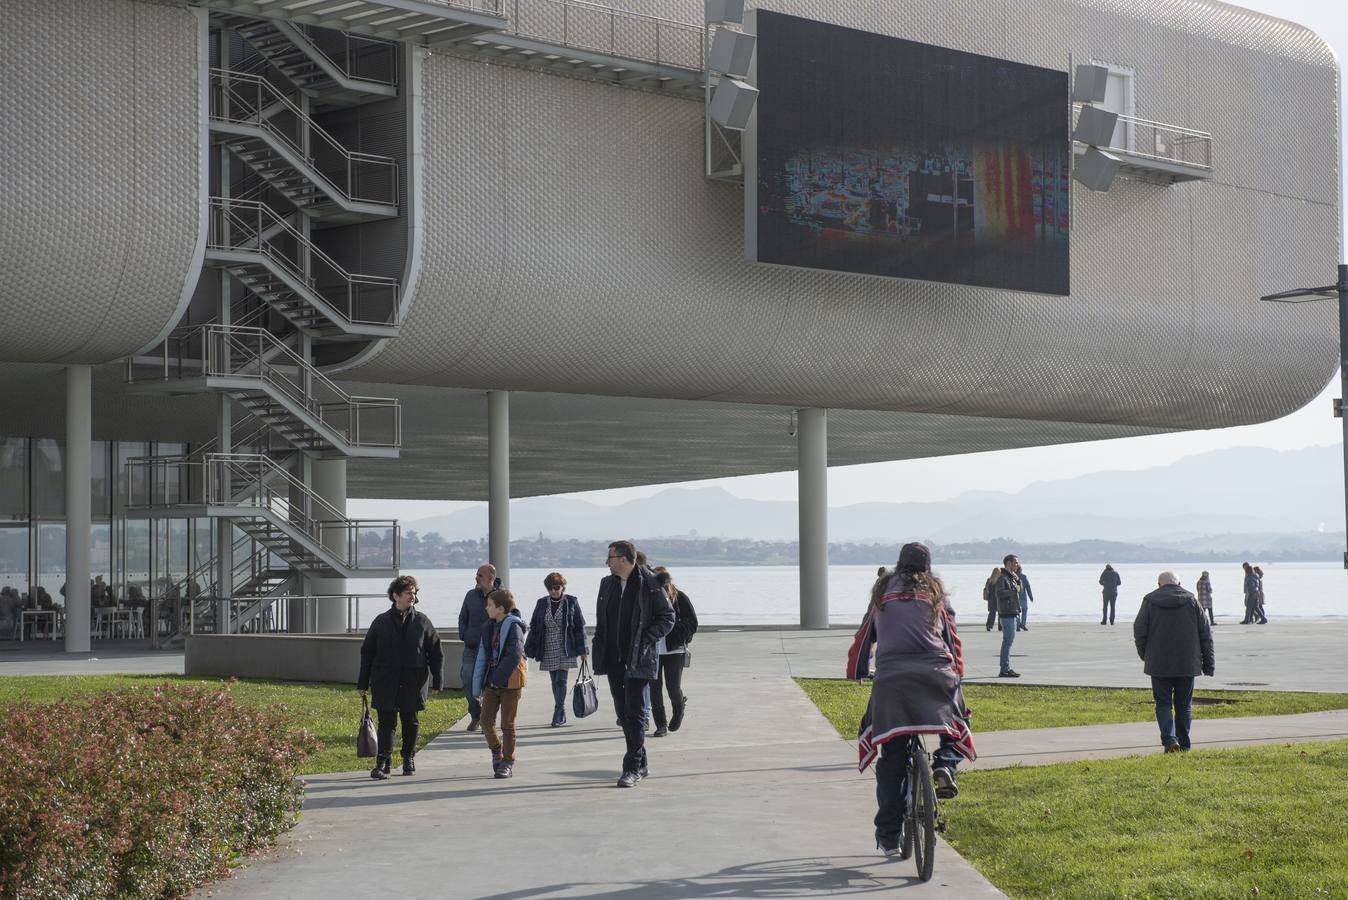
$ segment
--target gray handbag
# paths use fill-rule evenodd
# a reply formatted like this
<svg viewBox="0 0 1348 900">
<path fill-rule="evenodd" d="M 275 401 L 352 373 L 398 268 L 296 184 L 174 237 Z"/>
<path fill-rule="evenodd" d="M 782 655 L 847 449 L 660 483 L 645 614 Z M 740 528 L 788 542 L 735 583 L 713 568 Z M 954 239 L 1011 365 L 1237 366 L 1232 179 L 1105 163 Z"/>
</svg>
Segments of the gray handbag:
<svg viewBox="0 0 1348 900">
<path fill-rule="evenodd" d="M 367 697 L 362 697 L 363 709 L 363 714 L 357 736 L 356 747 L 358 758 L 372 758 L 378 755 L 378 740 L 376 727 L 373 721 Z"/>
</svg>

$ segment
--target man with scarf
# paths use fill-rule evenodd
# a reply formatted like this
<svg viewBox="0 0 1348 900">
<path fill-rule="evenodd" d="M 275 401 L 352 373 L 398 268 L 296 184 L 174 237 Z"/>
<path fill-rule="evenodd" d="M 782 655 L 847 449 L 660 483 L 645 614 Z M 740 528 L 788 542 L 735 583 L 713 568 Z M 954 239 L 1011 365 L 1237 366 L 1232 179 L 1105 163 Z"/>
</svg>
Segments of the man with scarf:
<svg viewBox="0 0 1348 900">
<path fill-rule="evenodd" d="M 659 675 L 659 643 L 672 629 L 675 619 L 674 609 L 653 572 L 637 563 L 637 552 L 632 542 L 623 540 L 609 544 L 606 561 L 611 574 L 601 581 L 597 603 L 596 627 L 591 646 L 595 675 L 606 675 L 626 742 L 622 774 L 617 783 L 619 788 L 631 788 L 648 775 L 645 735 L 646 717 L 644 710 L 647 693 Z"/>
</svg>

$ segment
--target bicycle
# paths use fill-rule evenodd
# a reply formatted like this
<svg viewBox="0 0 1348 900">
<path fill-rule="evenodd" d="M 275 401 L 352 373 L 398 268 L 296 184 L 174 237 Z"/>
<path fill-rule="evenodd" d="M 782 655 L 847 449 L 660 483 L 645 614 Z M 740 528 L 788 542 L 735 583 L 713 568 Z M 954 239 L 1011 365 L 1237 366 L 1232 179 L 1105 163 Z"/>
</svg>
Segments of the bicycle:
<svg viewBox="0 0 1348 900">
<path fill-rule="evenodd" d="M 914 855 L 920 881 L 929 881 L 933 873 L 938 811 L 930 758 L 921 734 L 911 734 L 909 738 L 909 759 L 907 771 L 907 809 L 904 819 L 904 830 L 898 858 L 905 860 Z"/>
</svg>

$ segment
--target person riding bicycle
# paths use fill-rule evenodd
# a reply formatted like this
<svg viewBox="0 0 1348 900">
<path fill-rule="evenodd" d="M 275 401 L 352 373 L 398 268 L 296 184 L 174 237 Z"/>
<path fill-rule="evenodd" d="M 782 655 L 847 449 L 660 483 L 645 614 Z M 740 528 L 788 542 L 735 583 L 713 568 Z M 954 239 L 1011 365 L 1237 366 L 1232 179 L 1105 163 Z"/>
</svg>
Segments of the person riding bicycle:
<svg viewBox="0 0 1348 900">
<path fill-rule="evenodd" d="M 875 819 L 877 844 L 888 856 L 898 853 L 907 801 L 910 735 L 938 733 L 941 743 L 933 755 L 933 779 L 938 797 L 948 799 L 958 795 L 955 772 L 960 757 L 973 761 L 976 756 L 961 684 L 964 665 L 961 642 L 956 631 L 954 610 L 948 601 L 941 579 L 931 572 L 930 550 L 919 542 L 903 545 L 894 572 L 877 578 L 866 615 L 849 652 L 847 678 L 858 681 L 871 677 L 874 652 L 874 680 L 869 704 L 858 734 L 859 771 L 863 771 L 879 756 L 876 768 L 878 810 Z"/>
</svg>

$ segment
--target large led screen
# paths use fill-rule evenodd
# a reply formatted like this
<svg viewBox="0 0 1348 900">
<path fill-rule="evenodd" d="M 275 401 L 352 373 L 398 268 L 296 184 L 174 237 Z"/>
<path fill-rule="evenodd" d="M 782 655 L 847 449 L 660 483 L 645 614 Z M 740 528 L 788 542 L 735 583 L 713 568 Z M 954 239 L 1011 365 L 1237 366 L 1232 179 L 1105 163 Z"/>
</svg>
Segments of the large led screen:
<svg viewBox="0 0 1348 900">
<path fill-rule="evenodd" d="M 874 34 L 761 10 L 757 12 L 756 119 L 746 136 L 748 258 L 767 263 L 1055 294 L 1069 294 L 1069 87 L 1066 73 Z"/>
</svg>

